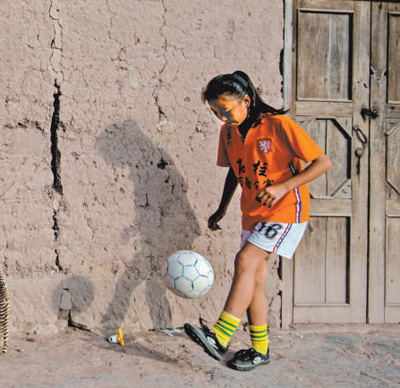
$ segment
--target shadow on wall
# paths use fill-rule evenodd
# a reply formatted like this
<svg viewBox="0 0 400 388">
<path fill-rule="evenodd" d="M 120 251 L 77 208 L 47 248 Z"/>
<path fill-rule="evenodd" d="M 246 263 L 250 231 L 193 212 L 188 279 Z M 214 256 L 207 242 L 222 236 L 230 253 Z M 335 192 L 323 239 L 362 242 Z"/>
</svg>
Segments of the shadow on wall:
<svg viewBox="0 0 400 388">
<path fill-rule="evenodd" d="M 70 326 L 78 327 L 83 329 L 87 329 L 87 327 L 78 323 L 74 322 L 74 316 L 88 309 L 94 298 L 94 286 L 90 280 L 84 277 L 76 275 L 72 275 L 62 280 L 55 290 L 52 297 L 52 303 L 54 310 L 58 312 L 58 319 L 66 320 Z"/>
<path fill-rule="evenodd" d="M 146 281 L 146 300 L 154 329 L 171 328 L 171 312 L 163 279 L 164 264 L 167 257 L 175 251 L 190 248 L 195 239 L 200 233 L 200 228 L 193 210 L 186 197 L 187 188 L 184 180 L 174 165 L 170 156 L 163 149 L 156 147 L 135 122 L 129 120 L 122 123 L 112 125 L 104 130 L 96 142 L 95 148 L 108 164 L 114 167 L 129 167 L 129 178 L 134 184 L 134 194 L 133 203 L 135 215 L 131 225 L 120 232 L 122 244 L 133 238 L 137 239 L 139 247 L 133 253 L 133 257 L 118 280 L 116 286 L 113 298 L 102 320 L 103 329 L 120 327 L 129 308 L 132 293 L 139 284 Z"/>
</svg>

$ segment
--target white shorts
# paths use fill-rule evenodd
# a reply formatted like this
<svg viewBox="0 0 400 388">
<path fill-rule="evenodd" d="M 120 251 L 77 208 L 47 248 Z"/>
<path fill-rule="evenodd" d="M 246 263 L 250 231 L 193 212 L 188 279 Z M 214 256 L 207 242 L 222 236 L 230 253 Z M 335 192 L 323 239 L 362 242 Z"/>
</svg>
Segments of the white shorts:
<svg viewBox="0 0 400 388">
<path fill-rule="evenodd" d="M 303 236 L 308 222 L 300 223 L 287 223 L 263 222 L 257 225 L 254 231 L 242 230 L 240 249 L 243 248 L 246 243 L 249 242 L 258 247 L 270 253 L 275 253 L 286 258 L 291 259 Z"/>
</svg>

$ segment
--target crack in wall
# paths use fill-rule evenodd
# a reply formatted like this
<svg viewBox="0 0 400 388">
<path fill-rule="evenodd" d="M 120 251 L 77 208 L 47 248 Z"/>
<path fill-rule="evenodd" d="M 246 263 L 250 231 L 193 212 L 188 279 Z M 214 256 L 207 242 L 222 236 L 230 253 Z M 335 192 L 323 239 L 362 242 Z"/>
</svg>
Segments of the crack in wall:
<svg viewBox="0 0 400 388">
<path fill-rule="evenodd" d="M 58 240 L 60 231 L 58 223 L 58 213 L 60 208 L 60 204 L 63 194 L 63 188 L 61 178 L 61 153 L 58 146 L 58 131 L 60 127 L 60 100 L 61 92 L 59 86 L 55 85 L 56 91 L 54 94 L 53 113 L 50 130 L 51 136 L 51 153 L 52 157 L 51 162 L 51 168 L 53 175 L 53 188 L 54 192 L 53 205 L 53 226 L 52 228 L 54 232 L 54 250 L 56 255 L 55 262 L 56 267 L 61 271 L 63 270 L 60 261 L 58 246 Z"/>
<path fill-rule="evenodd" d="M 60 99 L 61 93 L 59 85 L 55 85 L 56 91 L 53 96 L 54 98 L 53 108 L 53 113 L 50 132 L 51 134 L 51 155 L 52 153 L 51 167 L 53 174 L 53 188 L 58 194 L 63 195 L 63 190 L 60 171 L 61 171 L 61 153 L 58 146 L 58 130 L 60 126 Z"/>
<path fill-rule="evenodd" d="M 161 106 L 159 102 L 159 98 L 158 94 L 163 84 L 162 75 L 168 63 L 166 54 L 168 49 L 168 44 L 166 36 L 164 34 L 163 30 L 166 25 L 166 15 L 167 11 L 164 0 L 162 0 L 161 3 L 163 10 L 162 23 L 159 29 L 159 33 L 164 42 L 161 48 L 161 52 L 165 54 L 163 55 L 164 59 L 164 62 L 159 72 L 158 80 L 158 84 L 154 87 L 153 97 L 158 110 L 158 116 L 159 122 L 166 120 L 166 115 Z"/>
<path fill-rule="evenodd" d="M 63 32 L 64 28 L 63 23 L 63 10 L 60 5 L 58 0 L 52 0 L 50 3 L 49 13 L 49 17 L 51 21 L 52 19 L 54 30 L 54 36 L 51 42 L 50 46 L 51 50 L 50 63 L 51 69 L 54 75 L 56 85 L 60 87 L 64 79 L 62 58 L 63 52 Z"/>
<path fill-rule="evenodd" d="M 175 131 L 175 127 L 174 123 L 170 122 L 165 111 L 162 106 L 159 93 L 165 84 L 163 80 L 163 75 L 168 65 L 168 40 L 166 35 L 164 31 L 167 25 L 167 18 L 166 18 L 168 10 L 165 4 L 165 0 L 161 0 L 162 12 L 162 22 L 159 28 L 159 35 L 163 41 L 160 52 L 162 53 L 163 62 L 160 69 L 158 73 L 157 81 L 158 81 L 154 88 L 152 95 L 155 105 L 157 109 L 158 117 L 158 122 L 156 126 L 156 132 L 152 139 L 153 146 L 157 148 L 161 142 L 162 138 L 166 135 L 170 133 Z M 164 165 L 162 169 L 166 168 Z"/>
<path fill-rule="evenodd" d="M 58 214 L 60 209 L 60 205 L 63 195 L 63 187 L 61 177 L 61 152 L 59 148 L 59 139 L 58 135 L 60 127 L 64 129 L 60 119 L 60 112 L 61 86 L 64 78 L 62 57 L 63 53 L 63 25 L 61 3 L 57 0 L 50 0 L 49 17 L 53 23 L 54 31 L 54 36 L 50 44 L 51 51 L 50 62 L 51 70 L 53 74 L 55 91 L 53 95 L 53 111 L 50 130 L 51 152 L 52 157 L 51 162 L 51 168 L 53 176 L 53 224 L 52 228 L 54 232 L 54 242 L 55 264 L 59 271 L 64 271 L 61 264 L 58 246 L 58 241 L 60 233 L 58 218 Z"/>
</svg>

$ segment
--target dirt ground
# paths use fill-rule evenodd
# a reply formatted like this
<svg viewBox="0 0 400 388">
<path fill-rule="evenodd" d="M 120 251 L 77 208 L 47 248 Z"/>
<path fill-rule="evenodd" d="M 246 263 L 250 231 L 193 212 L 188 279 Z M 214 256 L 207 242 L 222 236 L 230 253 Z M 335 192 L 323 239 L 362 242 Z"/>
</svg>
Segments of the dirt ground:
<svg viewBox="0 0 400 388">
<path fill-rule="evenodd" d="M 76 388 L 175 387 L 352 387 L 400 387 L 400 325 L 372 325 L 320 326 L 300 325 L 287 330 L 272 330 L 269 335 L 272 363 L 257 368 L 251 372 L 237 372 L 226 367 L 226 360 L 218 362 L 206 355 L 199 346 L 191 342 L 183 332 L 148 332 L 125 336 L 125 347 L 109 343 L 106 338 L 87 332 L 70 328 L 65 332 L 55 336 L 43 337 L 31 334 L 11 333 L 8 353 L 0 356 L 0 384 L 1 388 L 38 387 Z M 248 346 L 248 333 L 241 329 L 236 332 L 231 344 L 227 360 L 236 350 Z"/>
</svg>

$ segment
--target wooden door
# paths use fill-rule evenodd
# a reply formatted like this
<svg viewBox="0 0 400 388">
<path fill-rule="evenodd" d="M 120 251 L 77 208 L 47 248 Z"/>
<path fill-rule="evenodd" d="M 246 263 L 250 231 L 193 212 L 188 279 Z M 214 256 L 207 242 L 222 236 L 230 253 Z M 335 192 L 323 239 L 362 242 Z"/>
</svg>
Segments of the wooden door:
<svg viewBox="0 0 400 388">
<path fill-rule="evenodd" d="M 400 317 L 400 4 L 392 2 L 376 2 L 372 4 L 371 45 L 371 112 L 370 121 L 371 129 L 370 210 L 369 277 L 369 306 L 368 317 L 370 323 L 400 323 Z"/>
<path fill-rule="evenodd" d="M 309 185 L 311 196 L 311 218 L 307 232 L 292 261 L 282 259 L 282 268 L 284 287 L 282 309 L 282 326 L 286 327 L 289 323 L 366 322 L 367 310 L 368 197 L 368 145 L 369 123 L 360 112 L 369 108 L 370 90 L 370 17 L 371 5 L 369 1 L 324 0 L 293 0 L 291 20 L 293 24 L 292 41 L 293 53 L 290 64 L 291 70 L 290 111 L 293 118 L 305 129 L 332 160 L 333 166 L 329 172 Z"/>
</svg>

